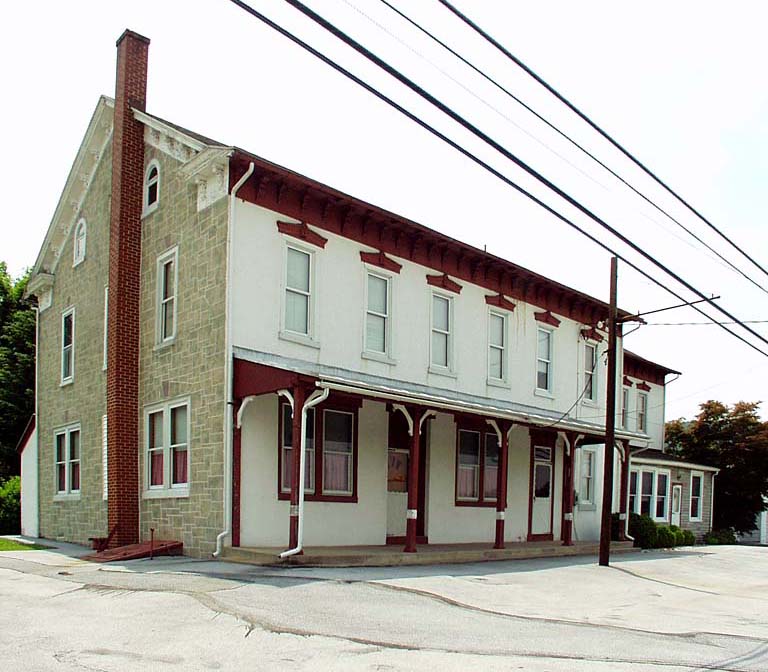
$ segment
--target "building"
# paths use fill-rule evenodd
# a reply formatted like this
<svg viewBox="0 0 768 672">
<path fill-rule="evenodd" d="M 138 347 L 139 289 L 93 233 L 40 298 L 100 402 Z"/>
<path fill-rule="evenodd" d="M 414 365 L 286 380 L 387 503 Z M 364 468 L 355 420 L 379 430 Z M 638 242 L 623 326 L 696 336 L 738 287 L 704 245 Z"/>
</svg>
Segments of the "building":
<svg viewBox="0 0 768 672">
<path fill-rule="evenodd" d="M 39 529 L 42 536 L 81 542 L 113 531 L 117 546 L 156 536 L 183 540 L 186 552 L 200 557 L 230 546 L 284 547 L 399 543 L 414 551 L 417 543 L 514 542 L 595 538 L 604 439 L 606 303 L 302 176 L 234 146 L 222 144 L 151 115 L 145 106 L 148 40 L 128 30 L 119 38 L 116 99 L 100 98 L 32 273 L 29 289 L 39 298 L 38 403 Z M 627 513 L 630 450 L 663 446 L 664 368 L 625 354 L 619 344 L 620 360 L 630 379 L 617 434 L 614 510 Z"/>
</svg>

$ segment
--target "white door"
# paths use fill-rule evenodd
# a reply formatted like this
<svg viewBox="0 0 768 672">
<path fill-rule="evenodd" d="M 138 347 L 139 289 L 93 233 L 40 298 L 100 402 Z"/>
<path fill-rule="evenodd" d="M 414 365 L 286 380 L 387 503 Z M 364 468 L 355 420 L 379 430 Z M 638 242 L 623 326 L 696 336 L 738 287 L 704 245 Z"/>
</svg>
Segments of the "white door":
<svg viewBox="0 0 768 672">
<path fill-rule="evenodd" d="M 398 449 L 388 449 L 387 523 L 387 537 L 403 537 L 406 532 L 406 517 L 408 490 L 407 485 L 409 458 L 409 451 Z"/>
<path fill-rule="evenodd" d="M 551 448 L 538 447 L 534 448 L 535 455 L 533 475 L 533 483 L 531 525 L 531 535 L 547 535 L 552 533 L 552 504 L 553 500 L 552 485 L 552 475 Z"/>
<path fill-rule="evenodd" d="M 681 518 L 682 485 L 677 484 L 672 486 L 671 518 L 671 524 L 680 527 Z"/>
</svg>

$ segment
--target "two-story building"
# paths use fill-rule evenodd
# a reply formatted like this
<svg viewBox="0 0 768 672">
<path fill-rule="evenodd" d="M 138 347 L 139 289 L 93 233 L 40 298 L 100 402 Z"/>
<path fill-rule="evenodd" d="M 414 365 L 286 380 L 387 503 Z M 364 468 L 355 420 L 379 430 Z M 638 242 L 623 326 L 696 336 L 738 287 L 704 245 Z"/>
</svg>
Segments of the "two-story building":
<svg viewBox="0 0 768 672">
<path fill-rule="evenodd" d="M 596 538 L 604 445 L 607 305 L 601 301 L 229 145 L 219 143 L 148 114 L 145 105 L 148 40 L 127 30 L 118 42 L 116 99 L 100 98 L 34 268 L 29 291 L 38 296 L 37 462 L 40 536 L 80 542 L 112 532 L 115 545 L 134 543 L 150 535 L 182 540 L 187 553 L 200 556 L 231 546 L 275 547 L 400 544 L 414 552 L 417 543 L 516 542 Z M 629 478 L 629 450 L 663 447 L 665 369 L 625 352 L 619 342 L 618 424 L 614 509 L 646 511 L 645 473 L 653 474 L 652 508 L 661 512 L 661 471 L 644 465 Z"/>
</svg>

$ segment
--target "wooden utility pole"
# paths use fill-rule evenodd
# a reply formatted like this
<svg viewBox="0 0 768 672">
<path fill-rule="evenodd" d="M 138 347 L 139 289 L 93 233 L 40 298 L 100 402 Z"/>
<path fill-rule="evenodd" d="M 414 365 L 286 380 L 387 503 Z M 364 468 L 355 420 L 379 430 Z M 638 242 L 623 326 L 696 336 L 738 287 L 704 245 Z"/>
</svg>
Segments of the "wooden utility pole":
<svg viewBox="0 0 768 672">
<path fill-rule="evenodd" d="M 603 480 L 603 492 L 599 560 L 600 566 L 608 566 L 610 557 L 611 523 L 613 487 L 613 475 L 615 436 L 617 355 L 617 265 L 618 259 L 612 256 L 611 261 L 610 294 L 610 302 L 608 326 L 608 333 L 607 388 L 604 463 Z"/>
</svg>

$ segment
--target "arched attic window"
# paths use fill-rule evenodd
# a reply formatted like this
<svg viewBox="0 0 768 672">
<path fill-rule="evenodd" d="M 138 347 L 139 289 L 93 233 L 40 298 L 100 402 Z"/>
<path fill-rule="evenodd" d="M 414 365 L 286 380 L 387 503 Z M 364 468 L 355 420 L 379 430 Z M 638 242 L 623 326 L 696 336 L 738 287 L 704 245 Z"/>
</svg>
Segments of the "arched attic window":
<svg viewBox="0 0 768 672">
<path fill-rule="evenodd" d="M 154 210 L 157 206 L 159 201 L 160 179 L 160 174 L 159 165 L 156 160 L 152 160 L 147 167 L 145 175 L 144 188 L 144 214 L 148 213 Z"/>
<path fill-rule="evenodd" d="M 84 261 L 86 253 L 86 245 L 87 227 L 85 219 L 80 219 L 76 225 L 73 248 L 73 266 L 76 266 Z"/>
</svg>

